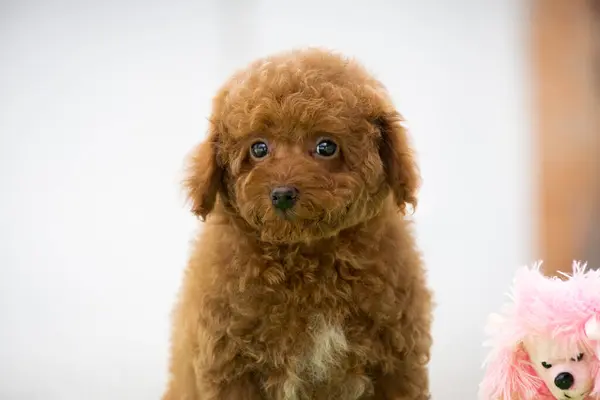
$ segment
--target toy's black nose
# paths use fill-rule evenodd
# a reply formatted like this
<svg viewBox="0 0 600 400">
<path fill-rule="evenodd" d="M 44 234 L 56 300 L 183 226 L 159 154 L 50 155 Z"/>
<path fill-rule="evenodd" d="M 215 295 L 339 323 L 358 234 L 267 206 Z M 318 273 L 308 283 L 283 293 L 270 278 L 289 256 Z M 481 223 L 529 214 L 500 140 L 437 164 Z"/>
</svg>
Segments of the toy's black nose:
<svg viewBox="0 0 600 400">
<path fill-rule="evenodd" d="M 562 390 L 567 390 L 571 388 L 573 386 L 574 382 L 574 378 L 572 374 L 567 372 L 562 372 L 556 376 L 554 382 L 557 388 L 561 389 Z"/>
<path fill-rule="evenodd" d="M 274 188 L 271 192 L 271 196 L 272 204 L 278 209 L 284 211 L 289 209 L 293 207 L 297 200 L 298 192 L 294 187 L 283 186 Z"/>
</svg>

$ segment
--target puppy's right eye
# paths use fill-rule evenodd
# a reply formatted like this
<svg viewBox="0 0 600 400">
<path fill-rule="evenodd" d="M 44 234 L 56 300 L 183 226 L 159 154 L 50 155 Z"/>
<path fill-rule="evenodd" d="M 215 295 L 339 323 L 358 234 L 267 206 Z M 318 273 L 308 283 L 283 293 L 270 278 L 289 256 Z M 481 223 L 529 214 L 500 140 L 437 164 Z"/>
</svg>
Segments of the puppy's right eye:
<svg viewBox="0 0 600 400">
<path fill-rule="evenodd" d="M 548 369 L 549 369 L 553 366 L 552 365 L 545 362 L 542 362 L 541 364 L 543 368 Z"/>
<path fill-rule="evenodd" d="M 250 148 L 250 153 L 253 158 L 258 159 L 265 158 L 263 157 L 267 156 L 269 151 L 268 146 L 265 142 L 261 141 L 256 141 L 258 142 L 253 143 Z"/>
<path fill-rule="evenodd" d="M 322 157 L 327 158 L 332 157 L 337 154 L 338 148 L 337 144 L 331 140 L 327 139 L 321 139 L 317 144 L 315 151 L 316 154 Z"/>
</svg>

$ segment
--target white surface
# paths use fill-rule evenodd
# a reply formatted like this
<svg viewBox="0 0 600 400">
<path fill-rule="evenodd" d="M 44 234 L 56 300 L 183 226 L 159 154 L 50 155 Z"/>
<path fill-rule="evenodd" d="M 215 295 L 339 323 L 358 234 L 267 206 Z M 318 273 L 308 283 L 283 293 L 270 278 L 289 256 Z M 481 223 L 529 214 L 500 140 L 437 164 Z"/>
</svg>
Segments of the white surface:
<svg viewBox="0 0 600 400">
<path fill-rule="evenodd" d="M 417 214 L 419 241 L 425 253 L 437 302 L 434 349 L 431 370 L 434 400 L 474 399 L 480 375 L 482 327 L 488 312 L 498 306 L 516 268 L 531 261 L 529 145 L 524 72 L 524 11 L 517 0 L 397 1 L 372 0 L 351 6 L 342 0 L 293 2 L 259 1 L 257 7 L 231 13 L 236 1 L 203 2 L 127 1 L 93 2 L 17 1 L 0 3 L 0 221 L 0 398 L 9 400 L 158 399 L 164 386 L 169 332 L 168 319 L 195 222 L 183 207 L 177 181 L 183 156 L 204 134 L 212 94 L 232 69 L 269 52 L 307 44 L 330 46 L 358 57 L 387 84 L 412 129 L 425 181 Z"/>
</svg>

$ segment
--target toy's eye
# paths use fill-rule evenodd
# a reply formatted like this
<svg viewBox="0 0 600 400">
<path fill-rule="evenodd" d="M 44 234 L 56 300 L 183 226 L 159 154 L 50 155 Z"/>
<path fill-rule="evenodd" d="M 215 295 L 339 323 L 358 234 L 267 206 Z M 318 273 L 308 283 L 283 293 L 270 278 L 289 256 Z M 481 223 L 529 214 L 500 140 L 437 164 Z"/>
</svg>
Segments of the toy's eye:
<svg viewBox="0 0 600 400">
<path fill-rule="evenodd" d="M 552 365 L 545 362 L 542 362 L 541 364 L 543 368 L 548 369 L 549 369 L 553 366 Z"/>
<path fill-rule="evenodd" d="M 577 361 L 577 362 L 581 361 L 584 357 L 584 353 L 579 353 L 581 354 L 578 354 L 576 358 L 570 359 L 573 361 Z"/>
<path fill-rule="evenodd" d="M 333 156 L 338 152 L 338 147 L 336 143 L 331 140 L 327 139 L 323 139 L 318 142 L 316 146 L 315 151 L 319 156 L 328 158 Z"/>
<path fill-rule="evenodd" d="M 252 144 L 250 148 L 250 153 L 253 158 L 258 159 L 265 158 L 263 157 L 267 156 L 269 151 L 268 146 L 265 142 L 261 141 L 257 141 Z"/>
</svg>

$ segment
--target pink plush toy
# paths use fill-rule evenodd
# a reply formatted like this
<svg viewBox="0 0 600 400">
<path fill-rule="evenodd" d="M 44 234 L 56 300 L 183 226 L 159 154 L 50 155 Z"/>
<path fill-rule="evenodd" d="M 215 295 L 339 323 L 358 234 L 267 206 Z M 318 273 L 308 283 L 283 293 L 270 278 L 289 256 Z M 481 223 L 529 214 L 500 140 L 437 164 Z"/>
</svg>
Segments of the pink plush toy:
<svg viewBox="0 0 600 400">
<path fill-rule="evenodd" d="M 531 268 L 525 267 L 517 272 L 511 297 L 512 302 L 506 305 L 501 314 L 492 314 L 487 329 L 489 339 L 486 344 L 493 347 L 485 363 L 486 372 L 480 386 L 479 399 L 484 400 L 583 400 L 600 399 L 600 271 L 586 270 L 586 265 L 574 263 L 572 276 L 565 275 L 565 280 L 545 277 L 540 271 L 541 262 Z"/>
</svg>

